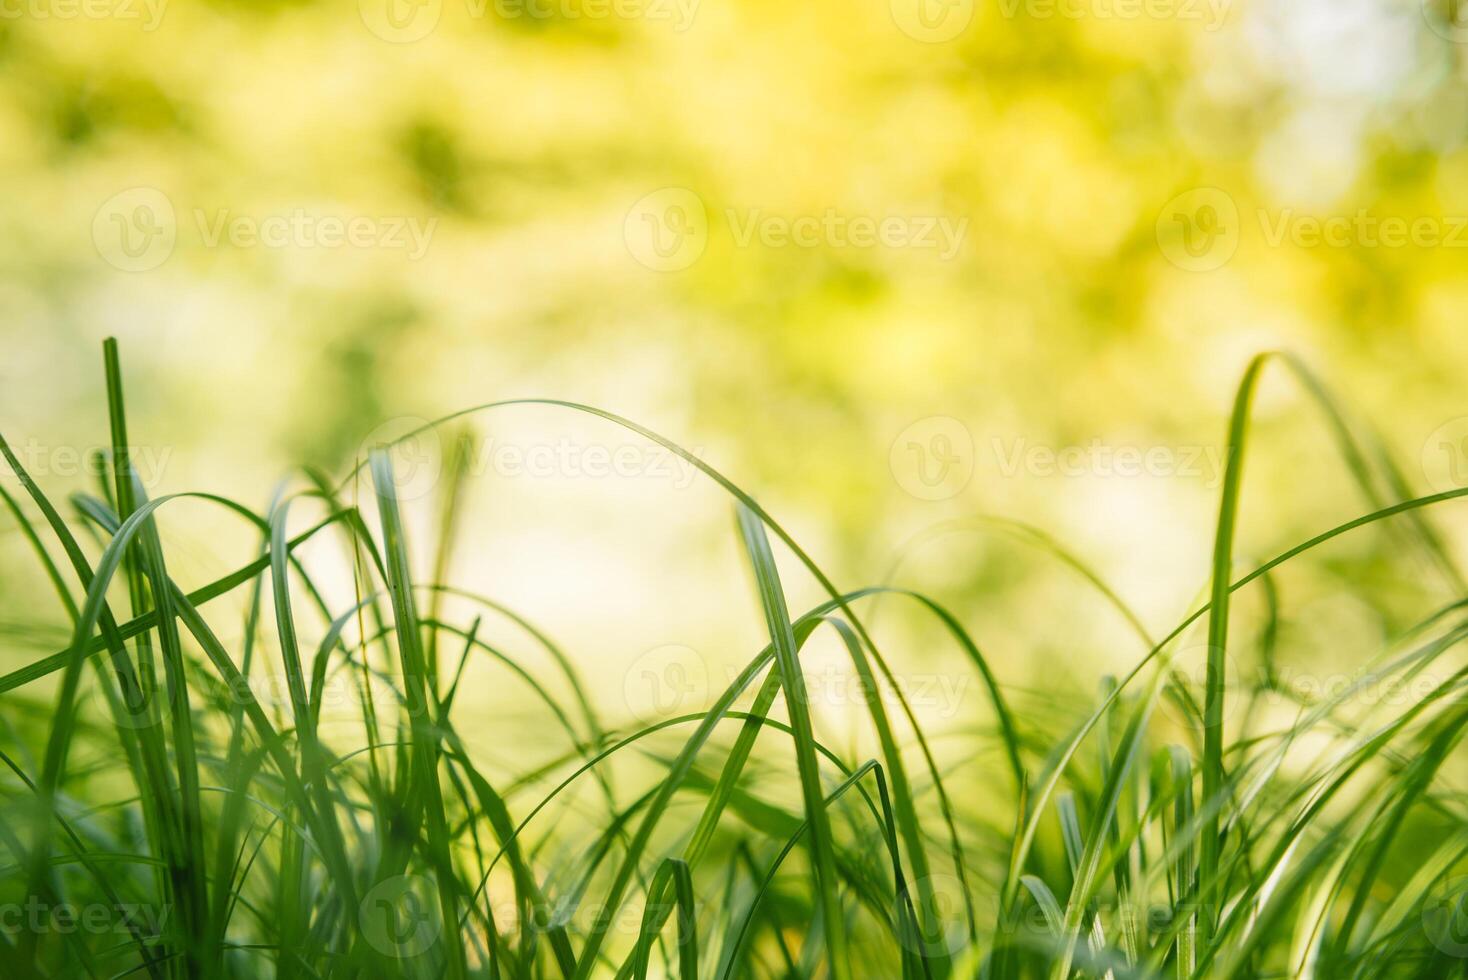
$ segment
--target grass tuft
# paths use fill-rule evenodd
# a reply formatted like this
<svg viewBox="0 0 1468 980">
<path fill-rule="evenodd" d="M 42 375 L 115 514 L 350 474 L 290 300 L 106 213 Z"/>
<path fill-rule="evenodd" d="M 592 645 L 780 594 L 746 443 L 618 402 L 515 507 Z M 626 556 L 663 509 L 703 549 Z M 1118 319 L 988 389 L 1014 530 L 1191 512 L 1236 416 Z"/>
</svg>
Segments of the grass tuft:
<svg viewBox="0 0 1468 980">
<path fill-rule="evenodd" d="M 1038 528 L 979 514 L 929 532 L 980 531 L 1032 547 L 1115 613 L 1137 645 L 1131 667 L 1081 707 L 1005 682 L 966 621 L 928 596 L 894 585 L 842 590 L 753 497 L 692 453 L 630 421 L 591 407 L 547 399 L 487 404 L 432 423 L 452 436 L 420 574 L 388 448 L 378 448 L 338 479 L 312 471 L 292 476 L 262 508 L 206 492 L 148 498 L 133 472 L 120 352 L 105 344 L 106 480 L 57 504 L 0 439 L 15 480 L 0 496 L 37 586 L 56 601 L 8 631 L 0 731 L 0 975 L 24 977 L 275 978 L 819 978 L 1428 977 L 1468 976 L 1462 737 L 1468 728 L 1465 582 L 1431 520 L 1468 489 L 1416 497 L 1381 444 L 1352 425 L 1320 380 L 1291 355 L 1261 355 L 1250 364 L 1235 397 L 1205 602 L 1165 629 L 1151 629 L 1087 562 Z M 731 498 L 767 641 L 700 710 L 638 724 L 607 714 L 583 676 L 590 652 L 563 650 L 549 630 L 448 580 L 462 533 L 472 417 L 527 402 L 594 416 L 678 454 Z M 1275 361 L 1309 394 L 1367 511 L 1247 569 L 1235 567 L 1254 389 Z M 1304 690 L 1290 672 L 1313 654 L 1291 629 L 1290 575 L 1318 550 L 1349 534 L 1377 534 L 1378 560 L 1429 573 L 1413 582 L 1422 607 L 1366 662 L 1339 666 L 1344 683 Z M 980 692 L 954 720 L 930 719 L 905 694 L 895 669 L 911 652 L 880 649 L 863 618 L 885 597 L 943 640 Z M 172 576 L 165 524 L 184 500 L 239 519 L 258 542 L 234 571 L 187 591 Z M 505 767 L 477 759 L 467 686 L 479 661 L 537 712 L 536 763 Z M 874 754 L 864 758 L 813 704 L 801 657 L 819 630 L 833 636 L 863 697 L 848 709 Z M 826 593 L 815 607 L 792 614 L 776 554 Z M 1184 679 L 1194 629 L 1206 637 L 1201 690 Z M 283 677 L 283 698 L 261 698 L 261 681 Z"/>
</svg>

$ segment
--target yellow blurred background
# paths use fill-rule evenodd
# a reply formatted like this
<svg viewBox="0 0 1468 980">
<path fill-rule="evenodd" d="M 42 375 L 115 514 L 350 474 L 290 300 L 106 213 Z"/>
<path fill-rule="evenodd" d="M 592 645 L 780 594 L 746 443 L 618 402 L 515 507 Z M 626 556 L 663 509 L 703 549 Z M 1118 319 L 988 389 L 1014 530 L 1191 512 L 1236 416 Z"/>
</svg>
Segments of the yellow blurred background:
<svg viewBox="0 0 1468 980">
<path fill-rule="evenodd" d="M 132 430 L 151 493 L 207 489 L 265 508 L 273 488 L 299 463 L 340 476 L 374 434 L 490 400 L 539 396 L 589 403 L 627 416 L 692 449 L 758 498 L 847 589 L 895 577 L 954 604 L 1015 686 L 1090 697 L 1100 671 L 1123 669 L 1141 652 L 1122 624 L 1074 577 L 1008 536 L 975 529 L 975 515 L 1003 515 L 1046 527 L 1165 632 L 1205 587 L 1227 410 L 1248 357 L 1270 347 L 1295 350 L 1329 382 L 1361 426 L 1377 428 L 1420 493 L 1468 481 L 1468 329 L 1468 20 L 1434 0 L 506 0 L 219 1 L 0 0 L 0 338 L 0 429 L 57 494 L 88 483 L 79 454 L 107 441 L 98 344 L 112 334 L 122 343 Z M 524 406 L 473 417 L 475 466 L 453 580 L 504 600 L 551 631 L 594 674 L 613 714 L 646 711 L 640 671 L 693 673 L 675 701 L 698 701 L 759 646 L 761 625 L 724 496 L 634 435 L 560 409 Z M 1370 507 L 1349 482 L 1325 425 L 1294 383 L 1274 373 L 1261 393 L 1240 546 L 1250 564 Z M 1393 539 L 1384 533 L 1353 538 L 1292 587 L 1303 628 L 1362 651 L 1378 642 L 1394 612 L 1334 586 L 1332 562 L 1377 569 Z M 195 585 L 248 559 L 254 538 L 201 504 L 179 504 L 163 523 L 193 560 L 175 573 Z M 411 446 L 422 494 L 415 525 L 426 568 L 439 440 Z M 43 585 L 26 574 L 3 616 L 29 623 Z M 894 658 L 919 674 L 951 655 L 921 641 Z M 818 601 L 818 589 L 790 565 L 793 610 Z M 30 561 L 7 529 L 6 578 Z"/>
</svg>

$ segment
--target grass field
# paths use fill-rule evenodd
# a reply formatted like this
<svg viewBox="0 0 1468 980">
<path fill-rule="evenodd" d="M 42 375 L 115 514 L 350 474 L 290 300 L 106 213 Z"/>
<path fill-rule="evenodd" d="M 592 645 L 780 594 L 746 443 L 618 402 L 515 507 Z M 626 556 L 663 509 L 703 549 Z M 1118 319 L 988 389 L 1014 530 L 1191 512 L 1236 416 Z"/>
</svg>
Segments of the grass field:
<svg viewBox="0 0 1468 980">
<path fill-rule="evenodd" d="M 1419 497 L 1385 451 L 1350 427 L 1327 389 L 1295 358 L 1261 354 L 1234 396 L 1207 590 L 1186 620 L 1154 631 L 1078 557 L 1036 528 L 1010 527 L 1101 598 L 1135 634 L 1129 673 L 1095 678 L 1088 710 L 1037 709 L 997 680 L 980 638 L 935 600 L 891 586 L 839 585 L 735 480 L 631 421 L 565 402 L 678 453 L 728 493 L 769 641 L 697 711 L 635 722 L 611 714 L 583 678 L 586 654 L 557 647 L 554 628 L 445 581 L 464 481 L 452 452 L 430 508 L 435 540 L 412 543 L 386 447 L 363 458 L 354 473 L 296 473 L 263 511 L 217 495 L 146 496 L 133 474 L 119 351 L 109 341 L 97 407 L 113 447 L 94 492 L 53 500 L 0 441 L 14 474 L 0 493 L 56 606 L 33 611 L 33 632 L 61 621 L 71 640 L 39 655 L 11 623 L 3 678 L 0 975 L 7 977 L 835 977 L 1468 977 L 1468 831 L 1461 777 L 1468 591 L 1433 524 L 1458 519 L 1465 488 Z M 1309 394 L 1364 502 L 1361 516 L 1246 566 L 1234 554 L 1255 387 L 1263 371 L 1287 372 Z M 1441 599 L 1366 662 L 1307 676 L 1299 672 L 1278 574 L 1350 537 L 1370 536 L 1398 573 Z M 940 731 L 907 701 L 898 678 L 908 652 L 875 643 L 868 619 L 876 602 L 911 607 L 966 659 L 971 696 Z M 538 722 L 523 736 L 557 756 L 507 777 L 477 764 L 459 695 L 471 660 L 523 690 Z M 223 510 L 258 536 L 257 554 L 232 573 L 187 591 L 175 582 L 160 527 L 180 500 Z M 843 645 L 874 754 L 864 757 L 822 734 L 800 659 L 809 638 L 826 632 Z M 790 608 L 775 555 L 792 555 L 830 596 L 813 609 Z M 492 404 L 442 421 L 445 433 L 474 423 Z M 220 623 L 225 596 L 237 600 L 245 621 Z M 967 758 L 998 758 L 977 778 Z"/>
</svg>

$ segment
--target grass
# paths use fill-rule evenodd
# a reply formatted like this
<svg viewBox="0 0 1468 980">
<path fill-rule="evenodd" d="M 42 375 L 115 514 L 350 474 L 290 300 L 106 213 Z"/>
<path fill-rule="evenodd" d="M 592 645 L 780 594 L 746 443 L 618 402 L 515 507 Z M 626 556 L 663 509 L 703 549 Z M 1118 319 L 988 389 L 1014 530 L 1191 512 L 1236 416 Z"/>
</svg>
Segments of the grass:
<svg viewBox="0 0 1468 980">
<path fill-rule="evenodd" d="M 988 517 L 976 522 L 1041 549 L 1115 610 L 1139 641 L 1133 669 L 1102 681 L 1089 708 L 1019 711 L 962 620 L 927 596 L 887 586 L 843 592 L 755 500 L 697 458 L 637 424 L 582 405 L 540 402 L 598 416 L 680 454 L 731 497 L 769 640 L 704 710 L 633 725 L 600 714 L 571 654 L 512 610 L 443 581 L 457 538 L 465 459 L 452 451 L 440 486 L 431 578 L 417 579 L 390 457 L 380 449 L 339 480 L 308 472 L 261 511 L 213 494 L 147 498 L 133 473 L 118 348 L 105 346 L 108 478 L 67 500 L 68 518 L 0 440 L 16 479 L 0 495 L 71 638 L 61 649 L 30 653 L 49 616 L 14 634 L 3 677 L 0 974 L 18 977 L 280 978 L 901 977 L 1468 977 L 1465 800 L 1451 779 L 1462 767 L 1468 595 L 1427 514 L 1468 489 L 1415 497 L 1385 451 L 1356 436 L 1325 388 L 1297 359 L 1265 354 L 1249 365 L 1232 413 L 1207 600 L 1160 638 L 1082 561 L 1042 531 Z M 1303 554 L 1374 525 L 1433 578 L 1441 603 L 1325 693 L 1303 692 L 1280 679 L 1293 654 L 1277 577 Z M 1250 568 L 1237 567 L 1235 544 L 1254 389 L 1273 361 L 1293 375 L 1319 408 L 1369 511 Z M 941 753 L 901 685 L 862 617 L 883 596 L 930 620 L 962 656 L 984 699 L 965 702 L 965 754 Z M 471 657 L 527 688 L 546 720 L 533 737 L 560 750 L 552 763 L 505 774 L 476 764 L 457 705 Z M 159 522 L 181 497 L 222 508 L 258 535 L 258 553 L 234 572 L 186 593 L 171 576 Z M 831 631 L 850 662 L 876 753 L 861 759 L 823 739 L 800 660 L 816 632 Z M 774 555 L 786 549 L 829 595 L 819 606 L 792 615 Z M 1176 672 L 1185 639 L 1205 631 L 1206 679 L 1198 692 Z M 228 595 L 245 611 L 232 646 L 209 618 Z M 351 691 L 351 725 L 321 726 L 329 691 Z M 356 584 L 353 602 L 332 601 L 320 583 L 324 562 Z M 265 703 L 251 682 L 279 664 L 286 698 Z M 488 639 L 487 622 L 519 630 L 524 652 Z M 1414 697 L 1373 698 L 1387 684 Z"/>
</svg>

